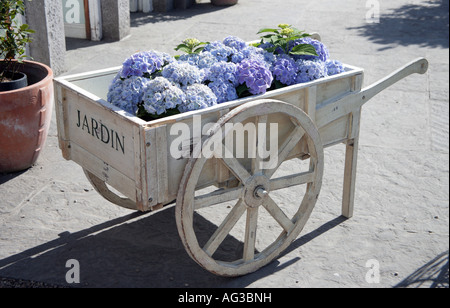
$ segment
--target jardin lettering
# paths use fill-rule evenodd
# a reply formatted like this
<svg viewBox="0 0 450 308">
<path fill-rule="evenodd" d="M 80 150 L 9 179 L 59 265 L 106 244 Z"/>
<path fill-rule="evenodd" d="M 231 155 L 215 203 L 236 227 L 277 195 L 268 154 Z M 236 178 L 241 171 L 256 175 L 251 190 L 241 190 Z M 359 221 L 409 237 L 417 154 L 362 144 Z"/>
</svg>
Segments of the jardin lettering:
<svg viewBox="0 0 450 308">
<path fill-rule="evenodd" d="M 91 135 L 105 144 L 109 144 L 112 148 L 119 152 L 125 153 L 125 138 L 123 135 L 121 136 L 115 131 L 107 127 L 107 126 L 93 118 L 88 118 L 88 116 L 81 114 L 80 110 L 77 110 L 77 122 L 76 126 Z"/>
</svg>

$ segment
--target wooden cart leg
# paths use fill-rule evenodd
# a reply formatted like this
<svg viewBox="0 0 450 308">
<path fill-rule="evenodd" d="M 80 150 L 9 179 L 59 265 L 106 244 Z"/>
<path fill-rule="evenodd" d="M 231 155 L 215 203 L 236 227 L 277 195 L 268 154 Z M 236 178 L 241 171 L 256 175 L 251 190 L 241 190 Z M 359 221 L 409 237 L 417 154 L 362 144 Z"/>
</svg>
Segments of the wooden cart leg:
<svg viewBox="0 0 450 308">
<path fill-rule="evenodd" d="M 346 148 L 345 162 L 344 179 L 343 191 L 342 208 L 342 215 L 347 218 L 351 218 L 353 216 L 354 204 L 355 190 L 356 180 L 357 162 L 359 142 L 360 121 L 360 117 L 361 113 L 359 109 L 359 111 L 353 113 L 350 120 L 350 134 L 352 138 L 347 141 Z"/>
<path fill-rule="evenodd" d="M 348 141 L 346 148 L 345 170 L 344 175 L 343 197 L 342 204 L 342 215 L 350 219 L 353 215 L 355 190 L 356 178 L 357 160 L 358 148 L 358 138 Z"/>
</svg>

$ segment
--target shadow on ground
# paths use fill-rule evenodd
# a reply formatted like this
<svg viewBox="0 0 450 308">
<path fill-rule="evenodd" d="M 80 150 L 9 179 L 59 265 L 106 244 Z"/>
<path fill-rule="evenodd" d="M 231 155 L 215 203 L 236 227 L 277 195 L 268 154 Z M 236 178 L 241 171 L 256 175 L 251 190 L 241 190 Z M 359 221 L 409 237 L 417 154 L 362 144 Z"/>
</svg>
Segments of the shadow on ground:
<svg viewBox="0 0 450 308">
<path fill-rule="evenodd" d="M 446 251 L 435 258 L 420 268 L 410 275 L 395 287 L 400 288 L 419 288 L 425 286 L 432 288 L 449 288 L 449 251 Z"/>
<path fill-rule="evenodd" d="M 154 214 L 133 213 L 75 233 L 63 232 L 59 238 L 6 258 L 0 261 L 0 277 L 17 278 L 63 286 L 82 287 L 149 287 L 153 288 L 194 287 L 198 288 L 213 287 L 239 288 L 248 286 L 259 279 L 273 274 L 301 260 L 297 257 L 282 263 L 277 259 L 255 273 L 240 278 L 225 278 L 216 276 L 204 270 L 188 257 L 179 237 L 174 217 L 174 206 Z M 344 217 L 338 217 L 298 239 L 285 251 L 284 255 L 298 248 L 345 221 Z M 80 284 L 66 284 L 66 275 L 70 268 L 66 266 L 66 261 L 76 259 L 80 265 Z M 240 254 L 242 243 L 229 235 L 225 246 L 236 248 L 228 250 L 228 254 Z M 213 230 L 217 227 L 198 215 L 196 222 L 204 231 Z"/>
<path fill-rule="evenodd" d="M 223 10 L 227 8 L 227 6 L 214 6 L 210 3 L 198 3 L 187 9 L 177 9 L 162 13 L 155 12 L 149 13 L 131 13 L 131 27 L 138 27 L 146 24 L 153 23 L 173 21 L 180 20 L 188 19 L 199 15 L 211 13 L 217 11 Z"/>
<path fill-rule="evenodd" d="M 384 45 L 400 45 L 404 46 L 417 45 L 423 47 L 438 48 L 449 48 L 449 0 L 438 0 L 436 1 L 429 1 L 425 4 L 408 4 L 394 10 L 380 14 L 380 23 L 366 23 L 364 26 L 348 28 L 350 30 L 356 30 L 358 34 L 367 38 L 374 43 Z M 379 50 L 389 49 L 389 47 L 385 46 Z"/>
<path fill-rule="evenodd" d="M 156 12 L 146 13 L 139 12 L 130 14 L 130 26 L 134 28 L 145 25 L 171 21 L 182 20 L 188 19 L 198 15 L 206 14 L 217 11 L 222 10 L 227 8 L 227 6 L 214 6 L 210 3 L 198 3 L 187 9 L 175 9 L 168 12 L 160 13 Z M 66 38 L 66 50 L 73 50 L 105 44 L 113 42 L 110 40 L 104 39 L 100 41 L 92 41 L 84 39 L 70 38 Z"/>
</svg>

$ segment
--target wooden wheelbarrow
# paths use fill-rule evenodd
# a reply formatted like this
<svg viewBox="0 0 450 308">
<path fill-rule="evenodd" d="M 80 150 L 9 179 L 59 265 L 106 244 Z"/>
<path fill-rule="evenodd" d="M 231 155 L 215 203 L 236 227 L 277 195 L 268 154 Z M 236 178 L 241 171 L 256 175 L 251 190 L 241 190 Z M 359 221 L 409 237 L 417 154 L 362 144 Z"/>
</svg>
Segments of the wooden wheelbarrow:
<svg viewBox="0 0 450 308">
<path fill-rule="evenodd" d="M 348 65 L 341 74 L 268 92 L 264 94 L 221 104 L 207 109 L 182 114 L 150 122 L 146 122 L 111 105 L 105 100 L 109 83 L 120 68 L 115 68 L 55 79 L 59 144 L 65 159 L 72 160 L 81 165 L 94 188 L 106 199 L 122 207 L 143 211 L 158 210 L 176 200 L 176 222 L 181 239 L 189 255 L 202 267 L 215 274 L 225 276 L 240 276 L 256 271 L 276 258 L 296 239 L 310 216 L 320 192 L 324 165 L 324 148 L 341 143 L 346 144 L 342 213 L 346 217 L 351 217 L 353 212 L 361 107 L 375 95 L 408 75 L 415 73 L 424 74 L 429 66 L 427 60 L 420 58 L 406 65 L 380 81 L 361 90 L 364 70 Z M 243 247 L 236 256 L 225 256 L 227 237 L 241 235 Z M 197 221 L 205 210 L 212 214 L 215 230 L 202 230 Z M 300 194 L 296 205 L 283 203 L 283 189 L 292 189 Z M 274 230 L 272 239 L 258 239 L 257 232 L 268 225 Z M 280 167 L 284 162 L 289 163 L 287 167 Z"/>
</svg>

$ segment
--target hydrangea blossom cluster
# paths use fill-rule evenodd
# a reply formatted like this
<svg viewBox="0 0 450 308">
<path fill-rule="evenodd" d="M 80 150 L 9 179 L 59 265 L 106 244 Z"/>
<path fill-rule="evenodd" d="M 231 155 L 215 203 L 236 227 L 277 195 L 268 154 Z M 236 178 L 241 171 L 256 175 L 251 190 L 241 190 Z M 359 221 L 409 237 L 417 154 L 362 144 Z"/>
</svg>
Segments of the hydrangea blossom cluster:
<svg viewBox="0 0 450 308">
<path fill-rule="evenodd" d="M 186 102 L 186 96 L 184 92 L 177 86 L 174 83 L 163 77 L 157 77 L 149 82 L 143 92 L 142 98 L 143 106 L 148 113 L 155 115 L 160 115 L 166 113 L 169 109 L 174 109 Z"/>
<path fill-rule="evenodd" d="M 283 56 L 274 62 L 272 72 L 273 72 L 274 78 L 283 84 L 288 85 L 292 85 L 298 83 L 296 81 L 299 68 L 296 63 L 295 60 L 287 56 Z"/>
<path fill-rule="evenodd" d="M 328 76 L 336 75 L 345 71 L 345 69 L 343 65 L 340 61 L 328 59 L 325 63 Z"/>
<path fill-rule="evenodd" d="M 158 71 L 167 63 L 173 62 L 173 60 L 168 54 L 154 51 L 149 51 L 147 52 L 140 52 L 133 55 L 124 61 L 122 68 L 120 72 L 120 77 L 125 79 L 126 78 L 133 76 L 141 77 L 145 76 L 149 76 Z"/>
<path fill-rule="evenodd" d="M 178 108 L 181 112 L 185 112 L 197 110 L 202 109 L 213 106 L 217 104 L 217 99 L 215 95 L 208 86 L 201 84 L 196 83 L 185 88 L 186 101 L 182 104 L 180 104 Z"/>
<path fill-rule="evenodd" d="M 182 62 L 186 62 L 201 69 L 208 69 L 213 65 L 217 63 L 219 61 L 209 52 L 202 52 L 204 53 L 196 54 L 186 54 L 179 57 L 178 61 Z"/>
<path fill-rule="evenodd" d="M 296 79 L 297 83 L 302 83 L 312 81 L 321 78 L 326 77 L 327 73 L 326 69 L 325 62 L 317 60 L 298 60 L 296 63 L 299 70 Z"/>
<path fill-rule="evenodd" d="M 216 64 L 212 65 L 209 69 L 205 78 L 208 84 L 208 86 L 217 97 L 217 102 L 220 103 L 233 100 L 238 98 L 236 88 L 238 85 L 237 69 L 237 65 L 231 62 L 217 62 Z"/>
<path fill-rule="evenodd" d="M 245 84 L 248 88 L 250 93 L 254 95 L 261 94 L 265 93 L 271 86 L 273 81 L 273 77 L 271 72 L 264 63 L 253 59 L 246 59 L 241 62 L 238 66 L 238 80 L 240 84 Z"/>
<path fill-rule="evenodd" d="M 316 50 L 318 56 L 313 56 L 286 54 L 277 50 L 270 52 L 266 50 L 270 44 L 264 44 L 257 47 L 248 44 L 238 37 L 230 36 L 221 41 L 206 43 L 202 51 L 189 53 L 175 58 L 165 53 L 155 51 L 141 52 L 135 54 L 125 60 L 121 69 L 111 84 L 108 93 L 108 102 L 132 114 L 138 114 L 143 110 L 153 116 L 163 116 L 175 110 L 182 112 L 197 110 L 237 99 L 243 95 L 252 95 L 263 94 L 272 88 L 277 88 L 283 85 L 288 86 L 306 82 L 344 72 L 345 68 L 341 62 L 330 59 L 329 51 L 323 43 L 306 37 L 289 42 L 288 51 L 300 44 L 311 44 Z"/>
<path fill-rule="evenodd" d="M 174 82 L 179 84 L 183 87 L 184 86 L 192 85 L 198 83 L 202 83 L 204 78 L 204 74 L 198 67 L 191 64 L 187 62 L 181 62 L 177 61 L 170 64 L 165 67 L 162 72 L 162 76 Z"/>
<path fill-rule="evenodd" d="M 138 109 L 138 105 L 142 100 L 144 90 L 145 90 L 150 82 L 150 79 L 136 76 L 132 76 L 126 79 L 123 79 L 116 77 L 110 85 L 107 97 L 108 101 L 112 104 L 132 114 L 136 114 Z"/>
</svg>

